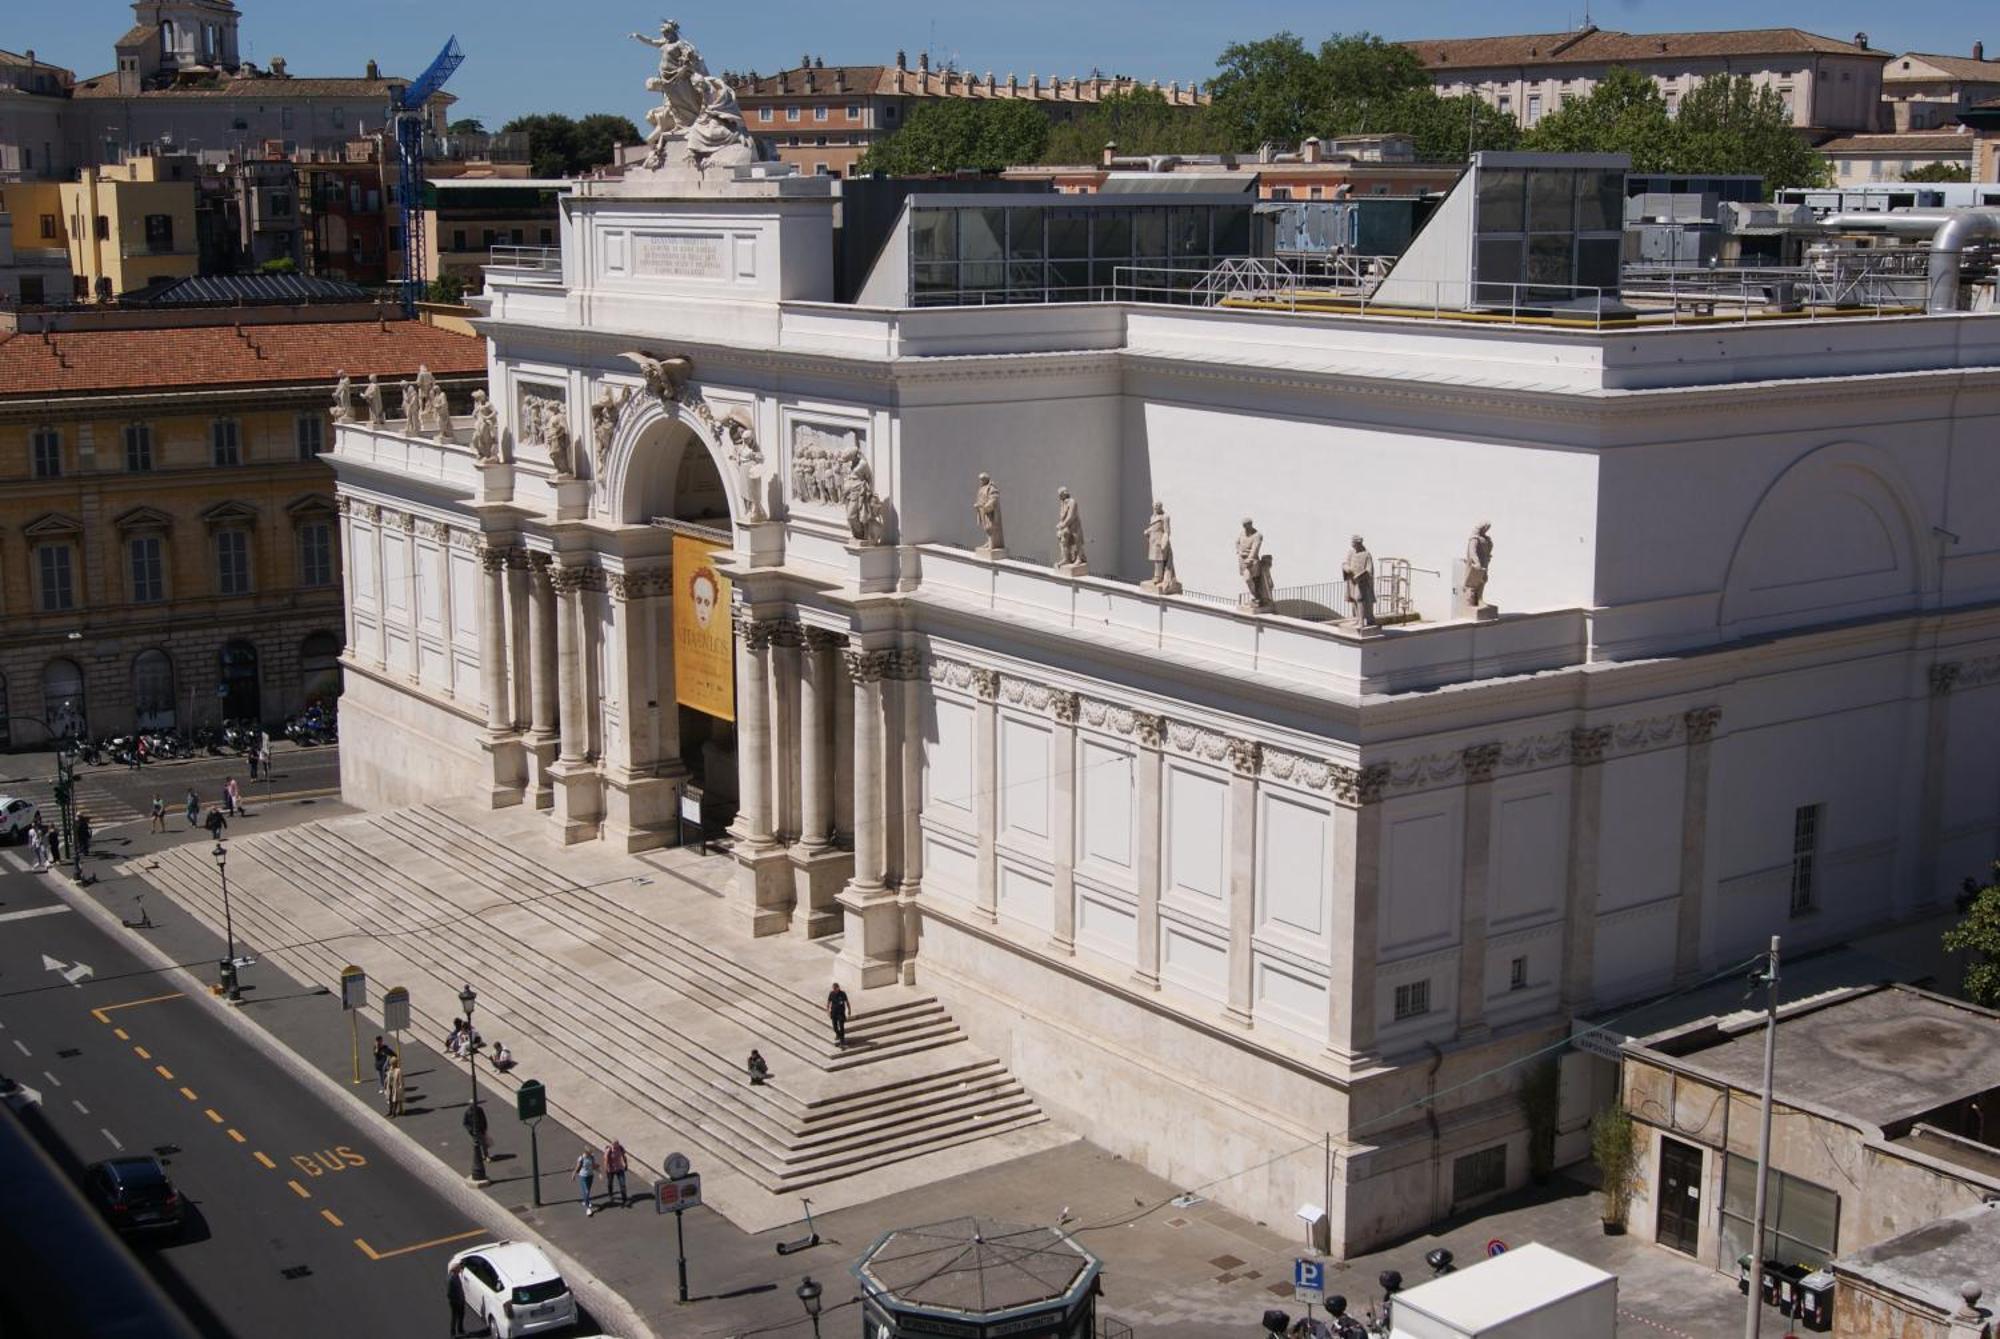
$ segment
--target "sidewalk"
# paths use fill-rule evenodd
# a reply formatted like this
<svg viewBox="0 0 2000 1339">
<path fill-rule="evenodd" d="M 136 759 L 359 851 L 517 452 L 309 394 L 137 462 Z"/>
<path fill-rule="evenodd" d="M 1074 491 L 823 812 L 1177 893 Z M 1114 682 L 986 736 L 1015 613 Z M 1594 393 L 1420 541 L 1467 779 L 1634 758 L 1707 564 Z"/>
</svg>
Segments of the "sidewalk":
<svg viewBox="0 0 2000 1339">
<path fill-rule="evenodd" d="M 802 1220 L 742 1230 L 711 1208 L 691 1210 L 685 1220 L 691 1302 L 677 1304 L 673 1224 L 646 1202 L 585 1217 L 569 1173 L 584 1140 L 552 1116 L 539 1127 L 542 1205 L 536 1208 L 527 1134 L 505 1100 L 495 1101 L 482 1067 L 479 1091 L 489 1103 L 494 1149 L 486 1200 L 583 1264 L 595 1281 L 626 1298 L 658 1335 L 729 1336 L 773 1329 L 803 1338 L 810 1331 L 793 1291 L 808 1273 L 824 1286 L 830 1333 L 853 1325 L 840 1310 L 856 1293 L 848 1266 L 884 1231 L 971 1214 L 1020 1223 L 1066 1224 L 1106 1262 L 1100 1314 L 1127 1321 L 1139 1334 L 1179 1339 L 1255 1333 L 1264 1308 L 1302 1309 L 1290 1301 L 1291 1226 L 1250 1223 L 1197 1197 L 1176 1204 L 1177 1188 L 1085 1142 L 1073 1141 L 825 1213 L 814 1212 L 821 1245 L 781 1258 L 774 1246 L 806 1236 Z M 1728 1278 L 1658 1248 L 1598 1234 L 1595 1206 L 1580 1188 L 1564 1184 L 1336 1269 L 1337 1284 L 1364 1311 L 1381 1268 L 1397 1267 L 1412 1284 L 1428 1276 L 1422 1255 L 1442 1243 L 1470 1264 L 1490 1238 L 1541 1240 L 1620 1271 L 1626 1336 L 1709 1335 L 1740 1325 L 1740 1302 Z M 264 945 L 237 922 L 242 951 L 260 961 L 244 970 L 244 1022 L 261 1027 L 362 1103 L 379 1110 L 372 1072 L 353 1085 L 349 1030 L 325 982 L 293 980 L 264 959 Z M 401 1048 L 411 1089 L 400 1132 L 433 1155 L 436 1182 L 461 1188 L 470 1149 L 459 1122 L 471 1087 L 464 1065 L 441 1056 L 431 1036 L 409 1036 Z M 112 868 L 207 836 L 182 830 L 160 836 L 128 829 L 88 871 L 103 877 L 87 894 L 122 920 L 136 920 L 143 882 L 114 876 Z M 221 947 L 203 924 L 157 893 L 144 901 L 153 927 L 140 932 L 156 947 L 209 978 Z M 275 807 L 232 831 L 269 831 L 353 812 L 335 803 L 309 800 Z M 488 1041 L 504 1037 L 518 1054 L 529 1039 L 485 996 L 477 1020 Z M 634 1154 L 634 1195 L 647 1194 L 637 1163 L 657 1165 L 672 1148 L 639 1147 L 630 1132 L 614 1127 Z M 692 1144 L 682 1148 L 706 1176 L 721 1171 Z M 380 1027 L 373 1013 L 362 1018 L 362 1055 Z"/>
</svg>

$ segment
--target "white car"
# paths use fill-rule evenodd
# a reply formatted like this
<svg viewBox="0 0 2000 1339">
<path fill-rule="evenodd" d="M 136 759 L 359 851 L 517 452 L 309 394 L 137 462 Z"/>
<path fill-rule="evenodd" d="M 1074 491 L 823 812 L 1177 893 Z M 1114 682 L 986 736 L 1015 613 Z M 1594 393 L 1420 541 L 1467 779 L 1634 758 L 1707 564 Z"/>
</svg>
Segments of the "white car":
<svg viewBox="0 0 2000 1339">
<path fill-rule="evenodd" d="M 467 1313 L 482 1322 L 493 1339 L 538 1334 L 574 1326 L 578 1320 L 576 1297 L 545 1255 L 536 1247 L 525 1242 L 503 1241 L 475 1247 L 453 1256 L 449 1264 L 463 1266 L 461 1277 Z"/>
<path fill-rule="evenodd" d="M 8 796 L 0 796 L 0 842 L 17 843 L 26 841 L 29 828 L 37 807 L 31 800 Z"/>
</svg>

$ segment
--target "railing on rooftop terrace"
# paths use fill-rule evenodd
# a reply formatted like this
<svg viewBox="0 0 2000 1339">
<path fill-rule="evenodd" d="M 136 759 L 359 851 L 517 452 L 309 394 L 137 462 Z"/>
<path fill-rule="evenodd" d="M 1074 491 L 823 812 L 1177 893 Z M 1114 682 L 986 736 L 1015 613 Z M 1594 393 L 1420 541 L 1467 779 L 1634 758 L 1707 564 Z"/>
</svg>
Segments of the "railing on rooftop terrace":
<svg viewBox="0 0 2000 1339">
<path fill-rule="evenodd" d="M 517 245 L 495 245 L 489 249 L 488 268 L 503 269 L 518 272 L 561 275 L 563 267 L 560 247 L 552 247 Z"/>
</svg>

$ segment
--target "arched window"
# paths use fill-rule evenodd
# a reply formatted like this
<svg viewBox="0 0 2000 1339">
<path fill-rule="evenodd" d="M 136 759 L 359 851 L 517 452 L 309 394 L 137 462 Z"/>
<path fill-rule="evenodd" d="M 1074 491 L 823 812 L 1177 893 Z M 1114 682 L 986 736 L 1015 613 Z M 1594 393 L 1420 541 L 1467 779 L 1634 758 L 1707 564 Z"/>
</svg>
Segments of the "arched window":
<svg viewBox="0 0 2000 1339">
<path fill-rule="evenodd" d="M 241 640 L 232 640 L 224 645 L 219 656 L 218 697 L 221 701 L 223 719 L 262 722 L 262 712 L 257 649 L 251 643 Z"/>
<path fill-rule="evenodd" d="M 136 655 L 133 664 L 133 696 L 136 728 L 143 730 L 172 728 L 175 723 L 175 687 L 172 660 L 163 650 L 151 649 Z"/>
<path fill-rule="evenodd" d="M 303 705 L 329 704 L 340 695 L 342 684 L 339 657 L 341 646 L 340 635 L 329 632 L 317 632 L 307 636 L 301 644 L 300 653 Z"/>
<path fill-rule="evenodd" d="M 58 737 L 78 737 L 87 733 L 87 710 L 83 672 L 73 660 L 59 658 L 49 662 L 43 670 L 43 718 Z"/>
</svg>

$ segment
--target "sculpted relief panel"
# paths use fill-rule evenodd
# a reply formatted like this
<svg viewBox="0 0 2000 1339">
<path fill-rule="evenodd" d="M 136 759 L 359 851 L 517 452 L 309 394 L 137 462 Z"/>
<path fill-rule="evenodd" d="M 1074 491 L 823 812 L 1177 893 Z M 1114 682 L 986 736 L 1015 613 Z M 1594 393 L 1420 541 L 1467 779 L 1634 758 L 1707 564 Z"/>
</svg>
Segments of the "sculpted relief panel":
<svg viewBox="0 0 2000 1339">
<path fill-rule="evenodd" d="M 862 434 L 856 429 L 842 429 L 796 422 L 792 427 L 788 467 L 792 499 L 795 504 L 828 507 L 842 507 L 850 457 L 858 459 L 862 446 Z"/>
</svg>

